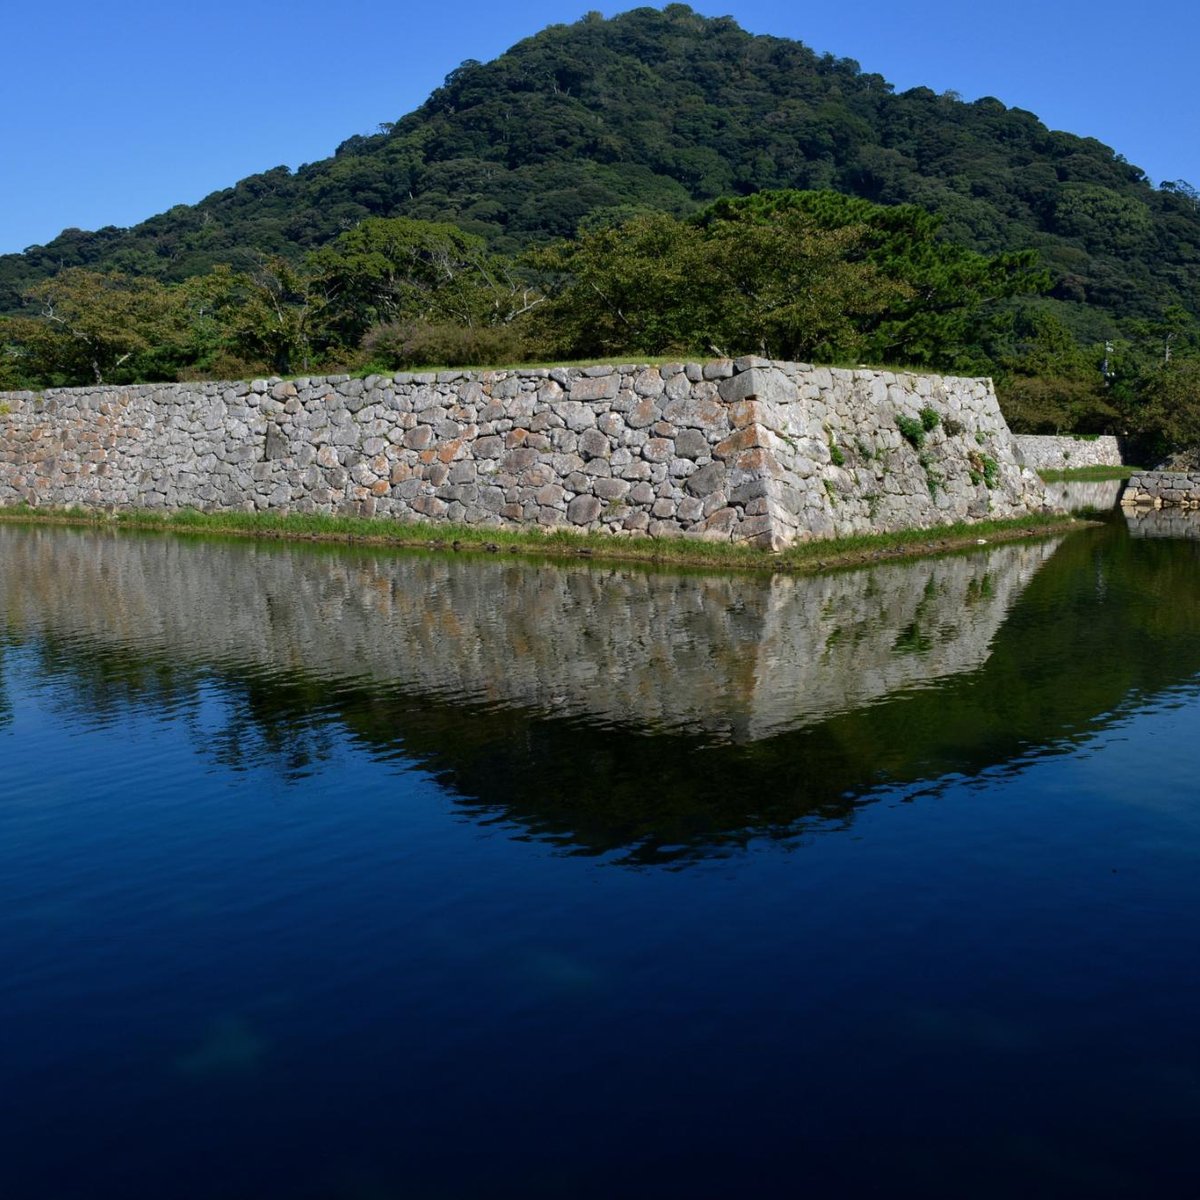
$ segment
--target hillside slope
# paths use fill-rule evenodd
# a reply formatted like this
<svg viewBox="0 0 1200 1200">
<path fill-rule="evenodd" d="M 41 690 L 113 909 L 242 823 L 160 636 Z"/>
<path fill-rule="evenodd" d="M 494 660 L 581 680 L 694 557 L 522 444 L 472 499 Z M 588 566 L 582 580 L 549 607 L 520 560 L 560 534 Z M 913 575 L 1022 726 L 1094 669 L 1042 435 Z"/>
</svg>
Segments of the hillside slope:
<svg viewBox="0 0 1200 1200">
<path fill-rule="evenodd" d="M 1187 186 L 1154 188 L 1142 172 L 1096 140 L 1048 130 L 1034 115 L 987 97 L 969 104 L 921 87 L 898 95 L 882 77 L 788 39 L 749 35 L 728 18 L 707 19 L 678 4 L 548 27 L 488 64 L 464 63 L 420 108 L 374 135 L 350 137 L 331 158 L 290 171 L 283 166 L 255 175 L 192 206 L 179 206 L 130 229 L 68 230 L 46 246 L 0 258 L 0 312 L 16 309 L 22 289 L 68 265 L 112 268 L 173 282 L 258 252 L 298 256 L 370 215 L 452 220 L 508 251 L 574 231 L 585 217 L 650 208 L 681 214 L 714 197 L 782 187 L 830 188 L 884 203 L 912 202 L 942 214 L 944 236 L 983 251 L 1035 247 L 1053 273 L 1059 310 L 1081 336 L 1103 337 L 1117 317 L 1152 316 L 1174 302 L 1200 315 L 1200 205 Z"/>
</svg>

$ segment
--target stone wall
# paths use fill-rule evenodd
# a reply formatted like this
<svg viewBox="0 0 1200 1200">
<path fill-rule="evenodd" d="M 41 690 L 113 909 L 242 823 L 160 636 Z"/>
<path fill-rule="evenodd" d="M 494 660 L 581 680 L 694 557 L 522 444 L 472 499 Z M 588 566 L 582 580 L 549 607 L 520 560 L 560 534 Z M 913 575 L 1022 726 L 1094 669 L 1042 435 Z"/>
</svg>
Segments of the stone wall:
<svg viewBox="0 0 1200 1200">
<path fill-rule="evenodd" d="M 1121 505 L 1128 507 L 1148 507 L 1152 508 L 1175 507 L 1187 509 L 1200 508 L 1200 472 L 1177 472 L 1155 471 L 1130 475 L 1121 498 Z"/>
<path fill-rule="evenodd" d="M 486 525 L 514 524 L 754 542 L 778 549 L 798 539 L 928 526 L 987 517 L 1022 517 L 1046 504 L 1042 482 L 1019 465 L 990 381 L 813 367 L 750 358 L 657 367 L 623 366 L 381 376 L 88 388 L 0 394 L 0 505 L 98 506 L 122 508 L 329 512 Z"/>
<path fill-rule="evenodd" d="M 1122 466 L 1124 461 L 1120 439 L 1110 435 L 1092 437 L 1083 435 L 1046 436 L 1042 435 L 1013 435 L 1019 460 L 1032 470 L 1063 470 L 1094 466 Z"/>
</svg>

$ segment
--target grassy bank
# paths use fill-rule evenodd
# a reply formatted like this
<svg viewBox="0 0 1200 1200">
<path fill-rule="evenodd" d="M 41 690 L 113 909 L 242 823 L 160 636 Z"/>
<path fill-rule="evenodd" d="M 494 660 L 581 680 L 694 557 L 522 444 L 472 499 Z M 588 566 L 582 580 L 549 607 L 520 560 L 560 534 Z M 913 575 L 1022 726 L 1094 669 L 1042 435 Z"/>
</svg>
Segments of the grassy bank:
<svg viewBox="0 0 1200 1200">
<path fill-rule="evenodd" d="M 451 365 L 440 363 L 407 366 L 399 370 L 407 374 L 453 372 L 474 375 L 500 371 L 521 371 L 537 369 L 565 369 L 604 366 L 616 369 L 623 366 L 650 367 L 696 364 L 702 366 L 719 362 L 730 362 L 734 359 L 694 353 L 694 354 L 613 356 L 567 360 L 560 359 L 538 360 L 534 359 L 473 365 Z M 899 362 L 865 361 L 855 357 L 823 361 L 806 361 L 806 367 L 818 369 L 864 370 L 919 375 L 936 374 L 951 378 L 958 377 L 951 372 L 932 372 L 925 366 Z M 398 368 L 377 362 L 358 367 L 348 373 L 359 378 L 380 375 L 390 376 L 398 373 Z M 297 373 L 293 378 L 305 377 Z"/>
<path fill-rule="evenodd" d="M 1044 482 L 1097 482 L 1128 479 L 1132 475 L 1144 469 L 1132 466 L 1087 466 L 1077 468 L 1057 470 L 1042 470 L 1037 473 Z"/>
<path fill-rule="evenodd" d="M 205 513 L 189 510 L 165 514 L 136 511 L 108 513 L 76 509 L 52 509 L 18 506 L 0 510 L 1 521 L 24 523 L 29 522 L 197 536 L 229 536 L 347 544 L 384 548 L 409 548 L 466 553 L 506 553 L 540 557 L 585 557 L 599 560 L 759 571 L 817 571 L 888 559 L 946 553 L 988 543 L 1059 534 L 1082 528 L 1086 523 L 1072 518 L 1052 515 L 840 538 L 798 544 L 779 554 L 755 547 L 682 538 L 661 539 L 582 532 L 561 528 L 549 531 L 417 523 L 315 514 Z"/>
</svg>

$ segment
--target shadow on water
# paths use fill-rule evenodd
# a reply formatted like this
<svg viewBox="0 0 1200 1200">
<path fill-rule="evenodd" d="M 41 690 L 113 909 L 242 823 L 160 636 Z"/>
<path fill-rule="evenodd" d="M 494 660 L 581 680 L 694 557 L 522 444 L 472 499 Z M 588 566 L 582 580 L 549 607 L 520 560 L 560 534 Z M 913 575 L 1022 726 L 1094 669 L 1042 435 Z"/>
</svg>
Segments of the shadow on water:
<svg viewBox="0 0 1200 1200">
<path fill-rule="evenodd" d="M 1130 538 L 1116 524 L 1056 542 L 1021 543 L 935 560 L 885 565 L 813 578 L 685 576 L 631 570 L 417 555 L 390 556 L 248 544 L 200 543 L 40 529 L 0 528 L 1 595 L 10 645 L 34 654 L 77 720 L 104 725 L 135 704 L 192 719 L 202 694 L 215 691 L 224 700 L 224 725 L 196 732 L 197 751 L 234 770 L 267 764 L 287 777 L 319 771 L 346 735 L 373 757 L 432 772 L 472 817 L 585 854 L 610 854 L 628 864 L 679 864 L 735 850 L 755 838 L 797 839 L 815 825 L 844 824 L 880 788 L 1019 765 L 1025 755 L 1068 748 L 1113 720 L 1127 704 L 1188 682 L 1200 666 L 1200 616 L 1191 600 L 1200 585 L 1200 551 Z"/>
</svg>

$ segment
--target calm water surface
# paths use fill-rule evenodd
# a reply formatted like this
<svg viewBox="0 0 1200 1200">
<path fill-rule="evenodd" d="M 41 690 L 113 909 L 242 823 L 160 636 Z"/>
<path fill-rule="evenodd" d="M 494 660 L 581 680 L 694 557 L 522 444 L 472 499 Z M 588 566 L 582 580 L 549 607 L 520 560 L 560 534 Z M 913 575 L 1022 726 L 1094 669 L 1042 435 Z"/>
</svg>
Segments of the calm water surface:
<svg viewBox="0 0 1200 1200">
<path fill-rule="evenodd" d="M 1194 1136 L 1200 1109 L 1200 688 L 1200 544 L 1174 525 L 1142 521 L 954 557 L 805 579 L 764 580 L 455 557 L 392 556 L 0 526 L 0 1196 L 34 1200 L 781 1195 L 1013 1197 L 1195 1196 Z"/>
</svg>

